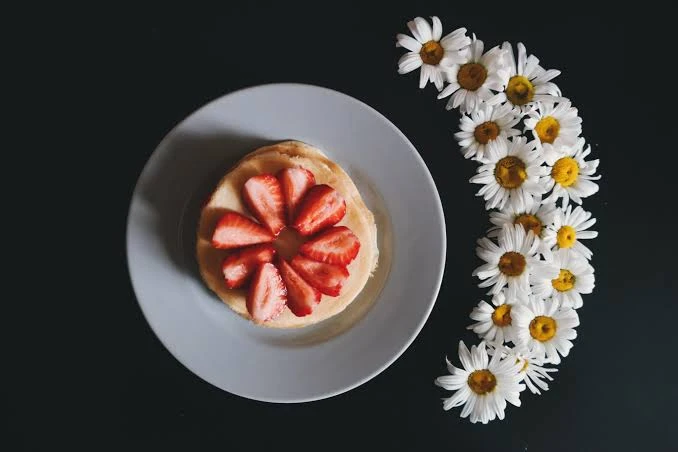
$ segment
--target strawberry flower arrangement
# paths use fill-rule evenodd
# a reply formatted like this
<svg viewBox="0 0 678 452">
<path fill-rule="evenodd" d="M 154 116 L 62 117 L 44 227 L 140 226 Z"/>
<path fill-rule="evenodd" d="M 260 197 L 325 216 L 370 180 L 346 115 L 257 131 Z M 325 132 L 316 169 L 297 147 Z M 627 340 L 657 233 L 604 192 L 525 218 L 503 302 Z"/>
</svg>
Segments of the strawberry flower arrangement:
<svg viewBox="0 0 678 452">
<path fill-rule="evenodd" d="M 460 28 L 444 36 L 441 20 L 433 16 L 431 25 L 424 18 L 418 17 L 407 23 L 411 35 L 396 35 L 396 46 L 407 50 L 398 63 L 398 73 L 404 74 L 420 70 L 419 88 L 432 82 L 440 93 L 438 99 L 448 98 L 446 109 L 459 109 L 461 118 L 456 138 L 464 157 L 479 162 L 477 172 L 469 181 L 480 186 L 477 196 L 483 197 L 493 225 L 477 243 L 476 254 L 484 262 L 472 273 L 480 279 L 479 287 L 488 289 L 489 301 L 481 300 L 469 315 L 474 322 L 468 328 L 478 335 L 480 342 L 469 349 L 462 340 L 459 344 L 459 367 L 446 360 L 449 373 L 434 380 L 438 386 L 454 392 L 443 400 L 444 410 L 462 406 L 461 417 L 485 424 L 495 419 L 504 419 L 507 402 L 519 407 L 524 389 L 538 395 L 547 390 L 556 366 L 570 353 L 579 323 L 578 309 L 583 306 L 582 294 L 591 294 L 595 284 L 595 274 L 590 262 L 593 253 L 582 241 L 595 238 L 598 232 L 588 230 L 597 221 L 582 207 L 583 199 L 598 192 L 597 160 L 588 159 L 592 149 L 585 144 L 578 112 L 553 81 L 561 71 L 542 68 L 539 58 L 528 54 L 522 42 L 517 44 L 517 56 L 509 42 L 485 51 L 483 42 Z"/>
<path fill-rule="evenodd" d="M 317 184 L 313 172 L 301 167 L 281 169 L 276 175 L 266 173 L 250 177 L 242 187 L 242 198 L 248 209 L 259 223 L 237 212 L 229 211 L 222 216 L 217 224 L 212 237 L 212 247 L 233 251 L 223 261 L 222 270 L 226 287 L 230 289 L 247 287 L 247 309 L 253 321 L 262 324 L 278 317 L 287 306 L 297 318 L 310 315 L 323 296 L 338 297 L 349 274 L 346 267 L 359 254 L 360 244 L 358 237 L 346 226 L 335 226 L 346 215 L 346 202 L 334 188 L 324 184 Z M 276 247 L 286 229 L 303 241 L 290 261 L 279 255 Z"/>
</svg>

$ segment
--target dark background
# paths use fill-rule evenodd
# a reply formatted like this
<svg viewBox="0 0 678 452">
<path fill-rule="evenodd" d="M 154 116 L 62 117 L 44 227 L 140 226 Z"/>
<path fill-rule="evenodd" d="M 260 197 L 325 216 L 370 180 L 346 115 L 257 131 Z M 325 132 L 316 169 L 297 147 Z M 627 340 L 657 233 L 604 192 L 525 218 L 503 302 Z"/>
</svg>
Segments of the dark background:
<svg viewBox="0 0 678 452">
<path fill-rule="evenodd" d="M 100 81 L 109 95 L 107 112 L 92 112 L 109 152 L 104 158 L 91 153 L 88 163 L 98 169 L 97 179 L 111 188 L 95 230 L 100 238 L 96 269 L 82 269 L 88 292 L 54 335 L 69 337 L 64 347 L 50 346 L 52 338 L 40 338 L 41 358 L 23 355 L 19 385 L 4 389 L 12 419 L 8 432 L 27 450 L 50 450 L 63 444 L 72 450 L 151 450 L 266 449 L 289 443 L 305 451 L 327 447 L 397 450 L 529 451 L 672 450 L 669 427 L 677 420 L 678 386 L 675 359 L 678 292 L 672 274 L 676 267 L 676 232 L 671 220 L 677 192 L 671 170 L 675 160 L 675 115 L 659 110 L 674 82 L 664 63 L 671 56 L 658 47 L 664 37 L 639 31 L 634 18 L 548 14 L 539 17 L 515 16 L 508 10 L 461 10 L 449 1 L 369 9 L 362 3 L 291 5 L 247 2 L 224 13 L 179 10 L 135 18 L 133 13 L 106 30 L 98 51 L 105 57 Z M 413 143 L 427 163 L 440 193 L 446 215 L 448 246 L 445 276 L 435 308 L 417 339 L 393 365 L 363 386 L 331 399 L 299 405 L 275 405 L 247 400 L 218 390 L 189 372 L 164 349 L 144 320 L 129 282 L 124 253 L 126 213 L 137 177 L 156 145 L 180 120 L 210 100 L 240 88 L 274 82 L 298 82 L 330 87 L 367 103 L 390 119 Z M 406 21 L 416 16 L 440 16 L 445 33 L 464 25 L 490 47 L 506 40 L 525 43 L 529 52 L 539 55 L 544 67 L 564 70 L 556 82 L 579 109 L 585 136 L 600 160 L 600 192 L 584 204 L 598 219 L 599 238 L 591 243 L 597 288 L 585 300 L 575 347 L 559 368 L 549 391 L 539 397 L 523 392 L 521 408 L 508 407 L 505 421 L 482 426 L 459 418 L 460 409 L 443 412 L 441 398 L 449 394 L 432 384 L 435 377 L 445 373 L 444 356 L 455 357 L 459 339 L 476 342 L 465 328 L 470 310 L 485 295 L 470 272 L 480 263 L 474 253 L 474 240 L 483 235 L 489 223 L 482 199 L 473 197 L 478 188 L 467 183 L 477 165 L 463 159 L 453 138 L 459 114 L 444 111 L 445 101 L 437 101 L 435 87 L 418 90 L 418 71 L 401 77 L 395 70 L 403 50 L 394 48 L 396 33 L 407 32 Z"/>
</svg>

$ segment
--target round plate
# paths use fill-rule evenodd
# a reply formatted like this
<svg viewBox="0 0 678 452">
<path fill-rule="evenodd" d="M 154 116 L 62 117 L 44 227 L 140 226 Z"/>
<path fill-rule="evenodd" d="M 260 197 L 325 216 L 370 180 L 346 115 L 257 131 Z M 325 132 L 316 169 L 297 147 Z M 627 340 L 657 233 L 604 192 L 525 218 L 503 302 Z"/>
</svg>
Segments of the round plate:
<svg viewBox="0 0 678 452">
<path fill-rule="evenodd" d="M 434 304 L 443 276 L 446 246 L 444 218 L 440 198 L 427 167 L 409 140 L 388 119 L 358 100 L 328 89 L 300 84 L 274 84 L 240 90 L 220 98 L 199 109 L 173 129 L 157 147 L 140 176 L 130 206 L 127 233 L 127 253 L 130 276 L 139 304 L 150 326 L 171 354 L 199 377 L 228 392 L 256 400 L 276 402 L 304 402 L 325 398 L 350 390 L 376 376 L 400 356 L 421 330 Z M 201 205 L 228 168 L 246 154 L 260 146 L 290 139 L 304 141 L 322 150 L 349 173 L 375 217 L 379 236 L 380 261 L 377 271 L 355 301 L 342 314 L 310 327 L 292 330 L 278 330 L 257 326 L 234 313 L 203 285 L 194 258 L 196 227 Z"/>
</svg>

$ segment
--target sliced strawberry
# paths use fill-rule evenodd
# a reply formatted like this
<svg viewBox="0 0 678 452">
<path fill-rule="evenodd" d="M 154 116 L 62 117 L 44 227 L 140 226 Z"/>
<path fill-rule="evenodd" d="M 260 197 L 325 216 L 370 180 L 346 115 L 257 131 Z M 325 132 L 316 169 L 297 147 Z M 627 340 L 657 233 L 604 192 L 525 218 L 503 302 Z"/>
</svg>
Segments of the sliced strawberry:
<svg viewBox="0 0 678 452">
<path fill-rule="evenodd" d="M 349 273 L 345 267 L 315 261 L 300 255 L 296 255 L 290 263 L 294 270 L 309 284 L 317 289 L 324 294 L 335 297 L 339 295 L 344 283 L 349 278 Z"/>
<path fill-rule="evenodd" d="M 344 226 L 337 226 L 324 231 L 317 236 L 302 245 L 299 250 L 304 255 L 314 260 L 330 264 L 345 266 L 349 264 L 358 254 L 360 247 L 360 242 L 357 236 L 348 228 Z"/>
<path fill-rule="evenodd" d="M 232 289 L 242 287 L 252 275 L 259 264 L 267 262 L 272 262 L 275 254 L 275 250 L 271 244 L 260 244 L 239 250 L 228 256 L 222 263 L 222 269 L 227 287 Z"/>
<path fill-rule="evenodd" d="M 312 172 L 303 168 L 298 167 L 294 168 L 286 168 L 281 170 L 277 173 L 277 177 L 280 183 L 287 209 L 287 214 L 290 221 L 294 219 L 295 213 L 298 206 L 303 197 L 310 188 L 315 185 L 315 178 Z"/>
<path fill-rule="evenodd" d="M 260 174 L 247 180 L 242 189 L 242 196 L 248 207 L 255 217 L 262 223 L 276 236 L 285 226 L 285 220 L 284 201 L 281 186 L 277 178 L 271 174 Z"/>
<path fill-rule="evenodd" d="M 212 237 L 212 243 L 215 248 L 224 249 L 236 248 L 261 243 L 271 242 L 275 237 L 267 230 L 243 215 L 236 212 L 228 212 L 222 216 L 217 224 Z"/>
<path fill-rule="evenodd" d="M 318 290 L 307 283 L 284 259 L 279 259 L 278 266 L 283 280 L 287 288 L 288 306 L 294 315 L 301 317 L 311 314 L 315 306 L 320 302 L 322 294 Z"/>
<path fill-rule="evenodd" d="M 338 192 L 327 185 L 314 185 L 308 192 L 301 202 L 293 227 L 299 231 L 304 236 L 310 235 L 326 227 L 332 226 L 340 221 L 344 216 L 346 212 L 346 204 L 344 200 Z"/>
<path fill-rule="evenodd" d="M 262 323 L 276 318 L 283 310 L 286 304 L 287 298 L 287 290 L 278 269 L 271 263 L 261 263 L 257 268 L 253 277 L 246 300 L 246 304 L 248 311 L 256 323 Z"/>
</svg>

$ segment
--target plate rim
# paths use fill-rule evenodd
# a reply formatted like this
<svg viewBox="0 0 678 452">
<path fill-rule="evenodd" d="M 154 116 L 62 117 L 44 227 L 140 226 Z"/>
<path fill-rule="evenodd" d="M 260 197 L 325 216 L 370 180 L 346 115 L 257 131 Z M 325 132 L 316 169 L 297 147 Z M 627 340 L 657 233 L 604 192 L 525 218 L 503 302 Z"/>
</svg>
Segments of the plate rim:
<svg viewBox="0 0 678 452">
<path fill-rule="evenodd" d="M 270 403 L 281 403 L 286 404 L 314 402 L 326 399 L 346 393 L 364 384 L 378 376 L 400 358 L 416 339 L 427 322 L 439 296 L 445 270 L 447 253 L 447 236 L 445 215 L 440 194 L 428 166 L 416 148 L 404 133 L 388 118 L 370 105 L 352 96 L 333 89 L 317 85 L 293 82 L 274 83 L 276 82 L 248 86 L 225 93 L 199 106 L 174 125 L 155 146 L 137 177 L 128 205 L 125 234 L 125 250 L 127 271 L 136 302 L 140 309 L 147 325 L 169 354 L 185 368 L 202 380 L 228 394 L 246 399 Z M 426 309 L 417 325 L 395 354 L 374 370 L 350 385 L 315 396 L 294 398 L 277 398 L 256 396 L 249 394 L 231 392 L 205 378 L 179 357 L 177 351 L 156 331 L 141 301 L 130 263 L 130 233 L 133 203 L 138 196 L 139 185 L 152 159 L 157 155 L 156 151 L 172 138 L 180 127 L 197 113 L 229 96 L 240 95 L 252 90 L 277 87 L 295 87 L 318 90 L 333 96 L 337 96 L 368 110 L 394 131 L 408 146 L 415 159 L 424 171 L 426 179 L 434 194 L 436 209 L 441 221 L 442 250 L 438 264 L 439 269 L 435 286 L 428 300 Z M 383 291 L 377 296 L 376 303 Z"/>
</svg>

